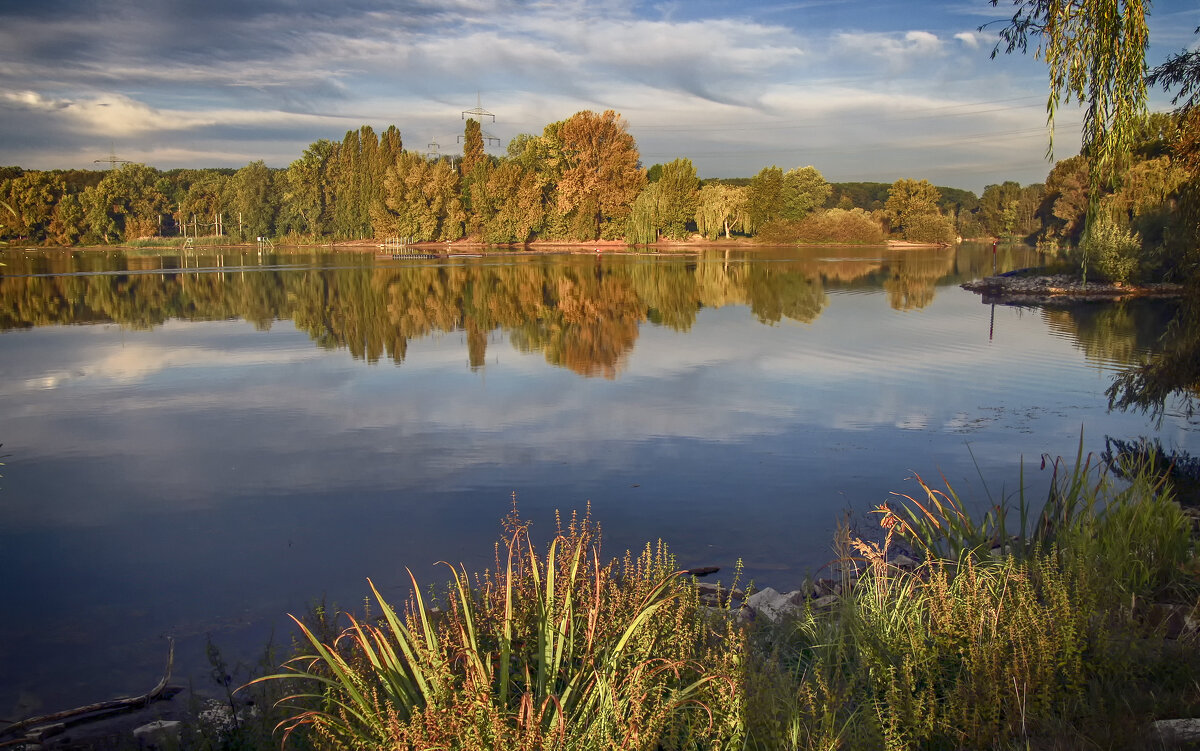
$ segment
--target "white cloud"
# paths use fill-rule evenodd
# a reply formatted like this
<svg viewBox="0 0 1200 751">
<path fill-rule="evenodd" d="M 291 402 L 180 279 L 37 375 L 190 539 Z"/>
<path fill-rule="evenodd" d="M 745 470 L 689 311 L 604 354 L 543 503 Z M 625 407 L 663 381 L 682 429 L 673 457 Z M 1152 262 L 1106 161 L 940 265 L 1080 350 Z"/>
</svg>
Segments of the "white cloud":
<svg viewBox="0 0 1200 751">
<path fill-rule="evenodd" d="M 977 49 L 980 47 L 980 43 L 978 35 L 972 32 L 967 31 L 965 32 L 960 32 L 954 35 L 954 38 L 959 40 L 966 46 L 972 49 Z"/>
<path fill-rule="evenodd" d="M 895 71 L 906 70 L 916 62 L 940 55 L 945 51 L 942 41 L 935 34 L 925 31 L 909 31 L 902 34 L 897 32 L 886 33 L 874 32 L 842 32 L 835 37 L 837 44 L 845 52 L 870 56 L 887 61 L 890 67 Z"/>
</svg>

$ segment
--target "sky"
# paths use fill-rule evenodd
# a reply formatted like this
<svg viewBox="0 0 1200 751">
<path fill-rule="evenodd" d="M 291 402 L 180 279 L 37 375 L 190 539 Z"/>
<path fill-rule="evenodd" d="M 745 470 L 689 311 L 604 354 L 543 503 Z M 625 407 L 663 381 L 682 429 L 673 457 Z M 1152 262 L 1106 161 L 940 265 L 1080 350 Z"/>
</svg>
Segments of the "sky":
<svg viewBox="0 0 1200 751">
<path fill-rule="evenodd" d="M 1033 56 L 991 56 L 999 24 L 980 28 L 1013 12 L 1007 0 L 994 7 L 986 0 L 741 0 L 664 0 L 0 0 L 0 163 L 33 169 L 100 168 L 110 155 L 159 167 L 239 167 L 257 159 L 284 168 L 317 139 L 340 140 L 348 129 L 399 127 L 407 150 L 458 152 L 465 111 L 482 107 L 491 154 L 501 155 L 513 135 L 535 132 L 580 110 L 617 110 L 636 139 L 644 166 L 689 157 L 702 178 L 752 176 L 765 166 L 815 166 L 829 181 L 893 181 L 903 176 L 976 191 L 999 181 L 1042 182 L 1047 174 L 1046 70 Z M 1152 5 L 1150 63 L 1196 44 L 1200 5 L 1191 0 L 1160 0 Z M 1061 109 L 1055 134 L 1057 159 L 1078 153 L 1080 112 Z M 1151 109 L 1170 109 L 1169 97 L 1157 92 Z"/>
</svg>

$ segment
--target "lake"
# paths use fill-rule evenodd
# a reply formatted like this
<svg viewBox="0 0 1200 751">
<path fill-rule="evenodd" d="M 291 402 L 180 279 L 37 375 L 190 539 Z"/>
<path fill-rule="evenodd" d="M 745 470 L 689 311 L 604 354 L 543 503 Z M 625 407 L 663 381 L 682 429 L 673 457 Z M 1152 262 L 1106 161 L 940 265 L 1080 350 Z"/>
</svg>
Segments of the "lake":
<svg viewBox="0 0 1200 751">
<path fill-rule="evenodd" d="M 684 566 L 717 565 L 725 582 L 739 558 L 753 582 L 787 590 L 831 559 L 831 533 L 844 515 L 866 530 L 873 505 L 916 489 L 914 471 L 940 486 L 943 476 L 978 509 L 1017 492 L 1022 463 L 1030 496 L 1044 497 L 1050 472 L 1039 469 L 1042 454 L 1074 456 L 1082 433 L 1086 451 L 1102 451 L 1105 437 L 1158 436 L 1169 448 L 1200 450 L 1200 426 L 1169 409 L 1161 424 L 1143 415 L 1108 411 L 1104 392 L 1116 372 L 1154 351 L 1174 308 L 1168 303 L 1106 304 L 1047 309 L 989 306 L 957 285 L 992 272 L 992 247 L 969 244 L 949 249 L 822 248 L 543 255 L 512 253 L 445 259 L 305 250 L 148 253 L 9 248 L 0 254 L 0 455 L 0 562 L 8 616 L 0 624 L 0 716 L 13 718 L 148 690 L 160 676 L 168 634 L 178 639 L 176 678 L 207 682 L 204 642 L 210 637 L 231 662 L 250 662 L 272 632 L 281 644 L 291 639 L 284 613 L 301 613 L 319 598 L 351 609 L 362 602 L 368 576 L 399 602 L 411 569 L 423 583 L 446 580 L 438 560 L 490 566 L 500 521 L 514 501 L 543 537 L 554 528 L 554 514 L 591 509 L 610 555 L 663 538 Z M 1033 250 L 1010 247 L 996 259 L 1001 271 L 1038 263 Z"/>
</svg>

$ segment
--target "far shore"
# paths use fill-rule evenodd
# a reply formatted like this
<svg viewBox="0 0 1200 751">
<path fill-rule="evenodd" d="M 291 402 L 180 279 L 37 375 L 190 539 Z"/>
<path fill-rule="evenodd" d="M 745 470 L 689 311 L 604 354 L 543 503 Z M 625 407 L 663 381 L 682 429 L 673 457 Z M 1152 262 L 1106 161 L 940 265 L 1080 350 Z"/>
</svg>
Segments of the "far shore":
<svg viewBox="0 0 1200 751">
<path fill-rule="evenodd" d="M 784 244 L 764 242 L 749 238 L 737 238 L 710 240 L 691 238 L 685 240 L 666 240 L 651 244 L 631 245 L 622 240 L 561 241 L 537 240 L 523 244 L 491 244 L 470 240 L 417 242 L 396 245 L 384 243 L 377 239 L 343 240 L 294 244 L 272 241 L 271 248 L 331 249 L 350 251 L 384 251 L 406 249 L 451 255 L 492 251 L 519 251 L 532 254 L 591 253 L 620 253 L 690 251 L 699 248 L 751 249 L 772 248 L 837 247 L 887 248 L 895 250 L 948 248 L 954 246 L 946 243 L 919 243 L 890 239 L 883 243 L 841 243 L 833 242 Z M 147 238 L 135 244 L 68 246 L 74 250 L 95 251 L 180 249 L 184 244 L 177 238 Z M 256 249 L 260 244 L 250 241 L 246 242 L 213 243 L 207 242 L 191 246 L 192 250 L 207 249 Z M 11 241 L 7 247 L 0 246 L 0 250 L 31 250 L 57 246 L 28 246 Z"/>
</svg>

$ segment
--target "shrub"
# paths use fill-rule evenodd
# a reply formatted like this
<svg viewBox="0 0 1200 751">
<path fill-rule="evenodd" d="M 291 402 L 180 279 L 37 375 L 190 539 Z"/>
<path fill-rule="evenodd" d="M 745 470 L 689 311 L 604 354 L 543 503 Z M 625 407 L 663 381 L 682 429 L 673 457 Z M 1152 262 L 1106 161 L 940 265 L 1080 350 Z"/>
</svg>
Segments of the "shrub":
<svg viewBox="0 0 1200 751">
<path fill-rule="evenodd" d="M 956 238 L 953 222 L 948 218 L 936 213 L 926 213 L 908 217 L 903 231 L 904 239 L 911 242 L 930 243 L 953 243 Z"/>
<path fill-rule="evenodd" d="M 1139 276 L 1142 250 L 1140 237 L 1135 233 L 1122 227 L 1112 219 L 1106 216 L 1100 216 L 1089 227 L 1080 243 L 1078 251 L 1081 256 L 1081 263 L 1110 281 L 1123 283 Z"/>
<path fill-rule="evenodd" d="M 856 208 L 848 210 L 836 208 L 810 214 L 796 225 L 796 239 L 801 242 L 812 243 L 855 244 L 883 244 L 885 238 L 879 223 L 866 211 Z"/>
<path fill-rule="evenodd" d="M 287 734 L 308 729 L 321 746 L 336 749 L 385 748 L 433 749 L 554 748 L 676 748 L 698 744 L 715 749 L 739 744 L 740 706 L 733 676 L 741 639 L 726 618 L 708 622 L 694 589 L 680 579 L 664 546 L 602 564 L 597 533 L 587 517 L 560 528 L 543 556 L 536 553 L 525 524 L 513 512 L 503 546 L 497 544 L 496 571 L 474 577 L 455 569 L 444 613 L 427 606 L 415 581 L 407 609 L 399 614 L 371 587 L 383 619 L 380 625 L 354 619 L 332 643 L 325 643 L 297 620 L 311 653 L 290 660 L 286 672 L 261 679 L 296 681 L 302 688 L 286 701 L 295 714 L 282 724 Z"/>
</svg>

